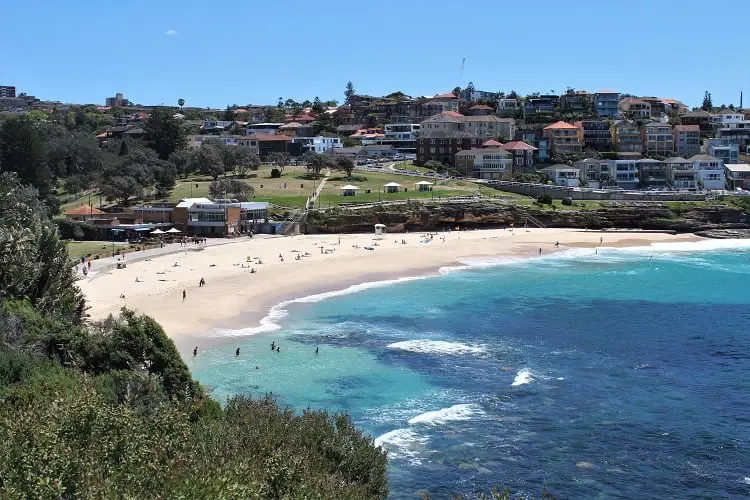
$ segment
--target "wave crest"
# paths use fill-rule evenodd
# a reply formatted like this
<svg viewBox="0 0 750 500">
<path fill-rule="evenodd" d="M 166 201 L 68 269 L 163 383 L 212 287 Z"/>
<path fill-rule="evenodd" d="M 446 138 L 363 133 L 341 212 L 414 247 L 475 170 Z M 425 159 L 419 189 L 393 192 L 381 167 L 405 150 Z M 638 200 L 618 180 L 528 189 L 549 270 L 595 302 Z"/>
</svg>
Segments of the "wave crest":
<svg viewBox="0 0 750 500">
<path fill-rule="evenodd" d="M 439 410 L 426 412 L 414 417 L 407 422 L 411 425 L 416 424 L 423 424 L 434 425 L 443 424 L 452 421 L 470 420 L 474 416 L 484 414 L 483 410 L 476 404 L 459 404 L 447 408 L 443 408 Z"/>
<path fill-rule="evenodd" d="M 512 382 L 511 386 L 519 386 L 528 384 L 535 380 L 532 372 L 527 369 L 521 369 L 516 375 L 513 382 Z"/>
<path fill-rule="evenodd" d="M 393 343 L 388 345 L 387 348 L 401 350 L 418 353 L 429 354 L 449 354 L 453 355 L 464 354 L 476 354 L 485 353 L 486 349 L 484 345 L 468 345 L 454 342 L 427 340 L 422 339 L 418 340 L 412 340 Z"/>
</svg>

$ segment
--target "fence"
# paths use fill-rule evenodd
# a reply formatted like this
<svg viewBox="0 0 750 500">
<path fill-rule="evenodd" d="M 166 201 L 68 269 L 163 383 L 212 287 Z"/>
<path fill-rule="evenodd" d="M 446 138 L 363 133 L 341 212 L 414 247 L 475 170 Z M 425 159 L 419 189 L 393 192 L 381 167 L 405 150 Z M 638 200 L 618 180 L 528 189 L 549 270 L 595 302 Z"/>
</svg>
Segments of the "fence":
<svg viewBox="0 0 750 500">
<path fill-rule="evenodd" d="M 641 201 L 705 201 L 710 194 L 683 191 L 671 192 L 611 190 L 573 187 L 509 181 L 491 180 L 485 184 L 499 190 L 530 196 L 535 198 L 545 192 L 553 198 L 560 199 L 568 197 L 577 200 L 618 200 Z"/>
</svg>

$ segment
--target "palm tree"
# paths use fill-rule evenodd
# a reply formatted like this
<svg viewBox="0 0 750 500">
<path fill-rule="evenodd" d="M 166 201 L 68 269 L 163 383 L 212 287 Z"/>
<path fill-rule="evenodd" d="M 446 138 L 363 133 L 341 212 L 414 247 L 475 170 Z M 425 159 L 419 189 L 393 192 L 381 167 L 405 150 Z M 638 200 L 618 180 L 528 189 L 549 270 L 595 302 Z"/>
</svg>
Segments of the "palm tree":
<svg viewBox="0 0 750 500">
<path fill-rule="evenodd" d="M 180 106 L 181 112 L 185 103 L 185 100 L 181 98 L 179 99 L 178 100 L 178 105 Z"/>
</svg>

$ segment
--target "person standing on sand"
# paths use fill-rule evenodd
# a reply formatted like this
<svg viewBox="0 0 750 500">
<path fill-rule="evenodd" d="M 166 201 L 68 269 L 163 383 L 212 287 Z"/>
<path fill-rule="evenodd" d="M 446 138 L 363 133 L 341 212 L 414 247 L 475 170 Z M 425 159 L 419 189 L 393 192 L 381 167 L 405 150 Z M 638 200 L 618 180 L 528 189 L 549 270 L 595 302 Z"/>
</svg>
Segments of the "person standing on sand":
<svg viewBox="0 0 750 500">
<path fill-rule="evenodd" d="M 186 300 L 186 290 L 183 290 L 182 295 L 182 301 L 185 302 Z"/>
<path fill-rule="evenodd" d="M 539 255 L 541 255 L 542 251 L 541 247 L 540 249 L 539 247 Z"/>
<path fill-rule="evenodd" d="M 193 356 L 196 357 L 197 357 L 198 350 L 198 346 L 196 346 L 193 351 Z"/>
</svg>

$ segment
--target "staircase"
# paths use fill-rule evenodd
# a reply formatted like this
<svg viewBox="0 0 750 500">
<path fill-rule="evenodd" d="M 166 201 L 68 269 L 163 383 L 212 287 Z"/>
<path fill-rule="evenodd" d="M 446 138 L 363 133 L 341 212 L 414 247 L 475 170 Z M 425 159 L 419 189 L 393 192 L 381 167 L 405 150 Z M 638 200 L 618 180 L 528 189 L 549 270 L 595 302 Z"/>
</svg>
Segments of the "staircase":
<svg viewBox="0 0 750 500">
<path fill-rule="evenodd" d="M 534 225 L 539 228 L 543 228 L 547 227 L 543 224 L 537 219 L 531 215 L 524 211 L 520 210 L 521 214 L 525 219 L 524 222 L 524 228 L 528 227 L 529 222 L 530 222 Z"/>
</svg>

